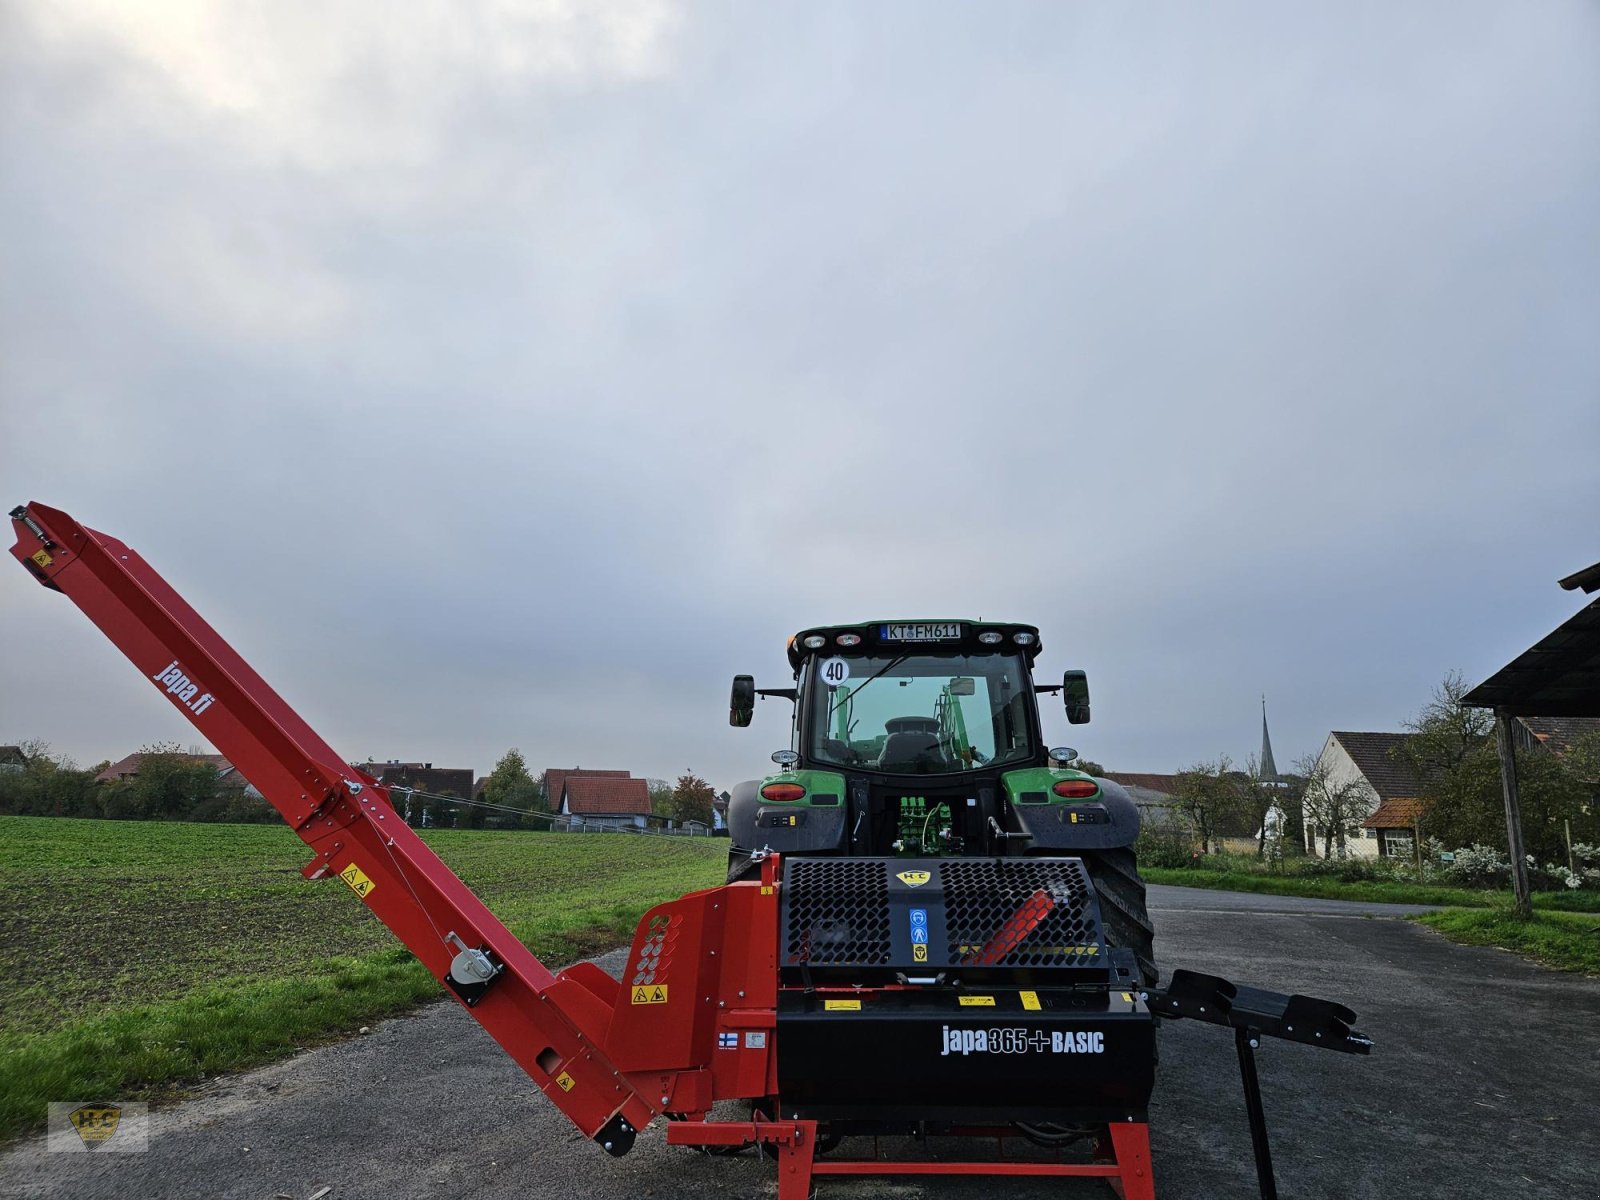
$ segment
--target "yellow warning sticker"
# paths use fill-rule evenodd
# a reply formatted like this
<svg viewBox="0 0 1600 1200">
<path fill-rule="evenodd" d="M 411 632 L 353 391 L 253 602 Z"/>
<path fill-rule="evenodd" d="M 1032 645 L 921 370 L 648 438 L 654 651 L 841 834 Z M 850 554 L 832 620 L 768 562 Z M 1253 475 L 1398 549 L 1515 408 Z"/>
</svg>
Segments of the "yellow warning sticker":
<svg viewBox="0 0 1600 1200">
<path fill-rule="evenodd" d="M 339 876 L 355 893 L 359 897 L 365 899 L 375 888 L 376 884 L 353 862 L 339 872 Z"/>
<path fill-rule="evenodd" d="M 926 944 L 918 943 L 912 945 L 913 956 L 913 960 L 920 963 L 927 961 L 927 948 Z"/>
<path fill-rule="evenodd" d="M 1132 994 L 1128 992 L 1123 992 L 1122 997 L 1125 1002 L 1132 1004 L 1134 1000 L 1134 998 Z"/>
<path fill-rule="evenodd" d="M 774 887 L 766 885 L 760 887 L 760 895 L 770 895 L 774 893 Z"/>
<path fill-rule="evenodd" d="M 53 558 L 45 549 L 40 549 L 30 556 L 33 562 L 42 568 L 48 567 L 53 563 Z"/>
<path fill-rule="evenodd" d="M 1036 992 L 1026 990 L 1019 993 L 1020 999 L 1025 1010 L 1034 1011 L 1041 1011 L 1041 1005 Z"/>
<path fill-rule="evenodd" d="M 634 986 L 631 996 L 631 1003 L 635 1005 L 656 1004 L 664 1004 L 668 1002 L 668 989 L 667 985 Z"/>
<path fill-rule="evenodd" d="M 570 1092 L 576 1084 L 573 1078 L 566 1072 L 564 1071 L 556 1077 L 556 1084 L 565 1092 Z"/>
<path fill-rule="evenodd" d="M 927 871 L 906 871 L 897 874 L 897 878 L 907 885 L 913 887 L 918 887 L 927 883 L 931 877 L 931 873 Z"/>
<path fill-rule="evenodd" d="M 963 995 L 958 998 L 961 1007 L 995 1007 L 995 1001 L 994 996 L 983 995 Z"/>
<path fill-rule="evenodd" d="M 856 999 L 828 999 L 824 1001 L 825 1011 L 859 1011 L 861 1007 L 861 1001 Z"/>
</svg>

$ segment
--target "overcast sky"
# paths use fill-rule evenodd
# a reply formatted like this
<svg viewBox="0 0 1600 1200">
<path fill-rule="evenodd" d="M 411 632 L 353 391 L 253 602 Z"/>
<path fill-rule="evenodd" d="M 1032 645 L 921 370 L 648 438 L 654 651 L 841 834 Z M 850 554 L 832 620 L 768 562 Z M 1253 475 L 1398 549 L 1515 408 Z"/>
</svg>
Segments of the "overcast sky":
<svg viewBox="0 0 1600 1200">
<path fill-rule="evenodd" d="M 1280 766 L 1319 748 L 1329 729 L 1396 729 L 1450 669 L 1480 680 L 1580 607 L 1554 580 L 1600 558 L 1600 15 L 1594 3 L 680 5 L 663 0 L 348 3 L 8 0 L 0 9 L 0 499 L 51 503 L 137 547 L 342 753 L 487 769 L 513 744 L 537 767 L 580 764 L 671 777 L 691 766 L 721 788 L 756 773 L 788 736 L 787 703 L 766 701 L 748 731 L 726 725 L 729 676 L 786 685 L 785 637 L 806 624 L 896 616 L 984 616 L 1041 625 L 1044 673 L 1088 669 L 1096 718 L 1069 741 L 1115 769 L 1161 771 L 1257 749 L 1264 692 Z M 0 741 L 39 736 L 86 764 L 194 733 L 76 610 L 13 565 L 0 571 Z M 1053 706 L 1046 737 L 1070 737 Z"/>
</svg>

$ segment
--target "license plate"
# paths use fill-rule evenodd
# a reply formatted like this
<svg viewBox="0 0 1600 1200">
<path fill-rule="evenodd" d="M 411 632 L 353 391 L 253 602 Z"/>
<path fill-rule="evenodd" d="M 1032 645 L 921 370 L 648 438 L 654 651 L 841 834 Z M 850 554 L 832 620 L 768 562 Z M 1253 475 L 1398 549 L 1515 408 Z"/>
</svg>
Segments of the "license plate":
<svg viewBox="0 0 1600 1200">
<path fill-rule="evenodd" d="M 880 640 L 887 641 L 927 641 L 960 640 L 962 636 L 962 628 L 960 623 L 946 622 L 948 623 L 927 623 L 887 624 L 881 627 Z"/>
</svg>

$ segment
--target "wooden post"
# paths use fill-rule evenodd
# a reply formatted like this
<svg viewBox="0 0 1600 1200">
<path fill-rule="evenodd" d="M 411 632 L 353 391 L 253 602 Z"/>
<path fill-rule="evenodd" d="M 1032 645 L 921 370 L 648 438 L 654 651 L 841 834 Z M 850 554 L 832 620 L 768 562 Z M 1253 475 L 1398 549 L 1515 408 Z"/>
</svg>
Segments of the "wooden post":
<svg viewBox="0 0 1600 1200">
<path fill-rule="evenodd" d="M 1531 901 L 1521 826 L 1515 758 L 1515 746 L 1510 714 L 1504 707 L 1495 709 L 1498 754 L 1500 759 L 1514 900 L 1514 911 L 1519 918 L 1528 919 L 1531 915 Z"/>
</svg>

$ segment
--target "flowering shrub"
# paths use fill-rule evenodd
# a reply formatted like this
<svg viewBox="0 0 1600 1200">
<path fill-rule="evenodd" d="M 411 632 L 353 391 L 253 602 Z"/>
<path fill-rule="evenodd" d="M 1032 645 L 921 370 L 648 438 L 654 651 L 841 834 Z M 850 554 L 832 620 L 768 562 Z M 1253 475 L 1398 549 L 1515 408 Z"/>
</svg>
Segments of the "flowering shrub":
<svg viewBox="0 0 1600 1200">
<path fill-rule="evenodd" d="M 1444 865 L 1444 874 L 1449 880 L 1462 886 L 1477 888 L 1505 888 L 1510 884 L 1510 865 L 1508 857 L 1496 848 L 1476 845 L 1455 850 L 1455 862 Z M 1538 891 L 1562 889 L 1600 888 L 1600 869 L 1589 869 L 1575 844 L 1574 856 L 1580 865 L 1578 871 L 1561 864 L 1539 864 L 1531 854 L 1526 857 L 1530 889 Z M 1585 846 L 1586 851 L 1594 848 Z"/>
<path fill-rule="evenodd" d="M 1472 888 L 1494 888 L 1508 886 L 1510 877 L 1510 864 L 1507 856 L 1494 847 L 1475 845 L 1456 850 L 1454 861 L 1446 866 L 1446 875 L 1453 882 Z"/>
<path fill-rule="evenodd" d="M 1564 866 L 1552 865 L 1545 868 L 1544 873 L 1554 882 L 1569 889 L 1580 889 L 1584 883 L 1583 873 L 1575 872 Z"/>
</svg>

